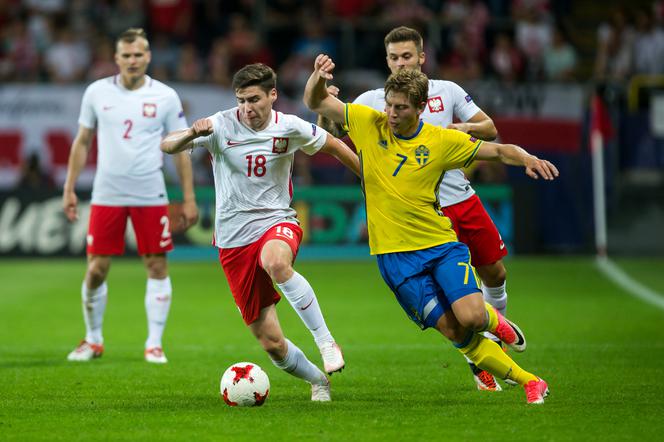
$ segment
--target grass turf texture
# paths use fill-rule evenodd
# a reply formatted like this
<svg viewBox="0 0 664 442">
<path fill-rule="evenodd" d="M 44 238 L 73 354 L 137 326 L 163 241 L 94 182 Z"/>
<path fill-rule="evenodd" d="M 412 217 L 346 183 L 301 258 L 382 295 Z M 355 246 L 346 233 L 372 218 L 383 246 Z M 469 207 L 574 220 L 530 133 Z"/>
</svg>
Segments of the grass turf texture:
<svg viewBox="0 0 664 442">
<path fill-rule="evenodd" d="M 422 332 L 408 320 L 380 278 L 375 263 L 298 263 L 297 268 L 314 286 L 332 332 L 345 351 L 347 370 L 332 377 L 333 403 L 311 403 L 309 386 L 275 368 L 244 326 L 231 297 L 221 269 L 214 263 L 171 263 L 175 291 L 164 347 L 170 362 L 164 366 L 148 365 L 141 356 L 147 329 L 143 304 L 145 277 L 139 260 L 114 260 L 109 279 L 109 301 L 105 322 L 106 354 L 91 363 L 69 363 L 64 358 L 83 335 L 79 289 L 84 269 L 82 260 L 0 261 L 0 278 L 3 286 L 0 304 L 0 440 L 405 440 L 441 438 L 448 440 L 628 440 L 656 440 L 663 430 L 664 388 L 661 375 L 664 364 L 664 312 L 632 298 L 603 278 L 595 269 L 592 259 L 544 258 L 508 260 L 509 316 L 520 324 L 530 344 L 525 354 L 512 355 L 522 366 L 546 378 L 553 393 L 543 406 L 527 406 L 522 388 L 505 387 L 502 393 L 478 392 L 462 357 L 434 331 Z M 271 394 L 263 408 L 228 408 L 219 397 L 218 381 L 226 367 L 235 361 L 255 361 L 267 371 L 271 381 Z M 285 333 L 319 366 L 321 361 L 309 334 L 284 299 L 277 308 Z M 660 292 L 664 292 L 663 260 L 619 260 L 619 264 Z"/>
</svg>

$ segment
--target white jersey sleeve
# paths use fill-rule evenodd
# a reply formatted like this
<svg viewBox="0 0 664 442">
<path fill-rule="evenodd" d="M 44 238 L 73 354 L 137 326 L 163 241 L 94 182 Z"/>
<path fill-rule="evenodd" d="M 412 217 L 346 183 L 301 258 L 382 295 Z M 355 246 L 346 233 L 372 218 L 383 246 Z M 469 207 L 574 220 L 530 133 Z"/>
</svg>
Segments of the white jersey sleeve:
<svg viewBox="0 0 664 442">
<path fill-rule="evenodd" d="M 213 132 L 209 135 L 196 138 L 193 142 L 194 148 L 203 148 L 209 151 L 213 155 L 220 153 L 221 146 L 220 139 L 222 138 L 223 126 L 224 121 L 221 117 L 221 111 L 207 118 L 212 122 L 212 128 Z"/>
<path fill-rule="evenodd" d="M 327 136 L 327 132 L 323 129 L 315 124 L 304 121 L 298 117 L 290 118 L 292 134 L 292 138 L 295 146 L 300 150 L 309 155 L 314 155 L 322 148 L 326 141 Z M 283 117 L 292 117 L 294 116 L 286 115 Z"/>
<path fill-rule="evenodd" d="M 384 111 L 384 93 L 383 89 L 377 89 L 373 90 L 367 91 L 357 97 L 352 103 L 358 104 L 362 104 L 373 108 L 380 111 Z"/>
<path fill-rule="evenodd" d="M 448 82 L 448 87 L 454 108 L 454 115 L 458 117 L 461 121 L 465 122 L 469 120 L 479 112 L 480 112 L 480 108 L 475 104 L 471 96 L 459 85 L 453 82 Z"/>
<path fill-rule="evenodd" d="M 82 99 L 80 112 L 78 120 L 79 125 L 83 126 L 89 129 L 93 129 L 96 125 L 96 115 L 93 104 L 93 99 L 94 89 L 91 84 L 87 87 L 85 91 Z"/>
</svg>

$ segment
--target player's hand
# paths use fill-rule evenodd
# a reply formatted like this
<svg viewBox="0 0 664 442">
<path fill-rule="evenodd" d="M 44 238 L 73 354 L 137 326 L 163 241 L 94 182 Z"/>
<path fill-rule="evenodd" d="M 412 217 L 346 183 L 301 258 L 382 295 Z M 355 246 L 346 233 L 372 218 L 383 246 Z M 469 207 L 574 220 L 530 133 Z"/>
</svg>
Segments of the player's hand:
<svg viewBox="0 0 664 442">
<path fill-rule="evenodd" d="M 540 176 L 546 180 L 552 180 L 559 176 L 559 172 L 557 168 L 551 163 L 549 161 L 540 159 L 535 156 L 531 156 L 526 162 L 525 169 L 526 167 L 526 174 L 530 177 L 537 180 Z"/>
<path fill-rule="evenodd" d="M 75 192 L 71 191 L 63 191 L 63 210 L 67 219 L 71 222 L 78 220 L 77 203 L 78 201 Z"/>
<path fill-rule="evenodd" d="M 337 86 L 329 85 L 327 88 L 327 93 L 337 98 L 340 91 L 340 90 Z"/>
<path fill-rule="evenodd" d="M 207 136 L 213 133 L 213 128 L 212 121 L 207 118 L 203 118 L 195 121 L 191 128 L 193 134 L 197 137 Z"/>
<path fill-rule="evenodd" d="M 470 128 L 468 124 L 466 123 L 452 123 L 447 126 L 447 129 L 451 129 L 460 131 L 465 133 L 469 133 L 468 132 Z"/>
<path fill-rule="evenodd" d="M 322 79 L 329 80 L 333 79 L 332 71 L 334 70 L 335 65 L 331 58 L 327 55 L 323 54 L 319 54 L 315 59 L 314 68 L 314 72 L 318 74 Z"/>
<path fill-rule="evenodd" d="M 198 210 L 195 200 L 187 201 L 182 203 L 182 213 L 180 219 L 180 224 L 183 231 L 186 230 L 197 222 L 199 214 L 198 215 Z"/>
</svg>

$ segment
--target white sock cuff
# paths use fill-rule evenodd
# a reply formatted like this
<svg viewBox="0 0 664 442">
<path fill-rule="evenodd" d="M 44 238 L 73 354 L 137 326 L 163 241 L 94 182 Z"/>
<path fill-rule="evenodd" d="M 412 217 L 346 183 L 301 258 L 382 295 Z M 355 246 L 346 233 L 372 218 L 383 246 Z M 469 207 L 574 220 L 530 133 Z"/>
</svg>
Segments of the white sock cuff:
<svg viewBox="0 0 664 442">
<path fill-rule="evenodd" d="M 278 361 L 273 359 L 272 360 L 275 366 L 279 368 L 288 372 L 293 371 L 290 369 L 293 362 L 294 356 L 296 352 L 297 347 L 295 347 L 293 343 L 286 338 L 285 340 L 287 345 L 287 351 L 286 355 L 283 359 Z"/>
<path fill-rule="evenodd" d="M 171 280 L 168 275 L 165 279 L 159 279 L 147 278 L 147 287 L 146 289 L 147 293 L 154 293 L 163 295 L 165 294 L 172 295 L 172 289 Z"/>
<path fill-rule="evenodd" d="M 293 271 L 293 274 L 290 279 L 282 283 L 277 283 L 277 285 L 281 290 L 283 292 L 287 292 L 291 293 L 301 289 L 303 285 L 308 286 L 308 282 L 302 275 L 295 271 Z"/>
<path fill-rule="evenodd" d="M 504 282 L 501 286 L 495 287 L 493 287 L 483 286 L 484 291 L 487 295 L 492 297 L 495 298 L 502 298 L 505 294 L 506 286 L 506 282 Z"/>
</svg>

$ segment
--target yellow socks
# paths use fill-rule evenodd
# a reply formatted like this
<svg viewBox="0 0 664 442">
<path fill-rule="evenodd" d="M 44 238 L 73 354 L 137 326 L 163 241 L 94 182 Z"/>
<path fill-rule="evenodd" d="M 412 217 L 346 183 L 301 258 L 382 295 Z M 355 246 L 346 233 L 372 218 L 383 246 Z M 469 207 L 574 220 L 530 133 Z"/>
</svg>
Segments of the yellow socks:
<svg viewBox="0 0 664 442">
<path fill-rule="evenodd" d="M 477 333 L 471 332 L 472 334 L 467 341 L 461 344 L 455 344 L 459 351 L 468 357 L 476 366 L 493 374 L 501 379 L 510 379 L 521 385 L 525 385 L 529 381 L 539 379 L 534 375 L 526 371 L 521 368 L 493 341 Z M 497 317 L 494 310 L 493 314 L 497 321 Z"/>
</svg>

